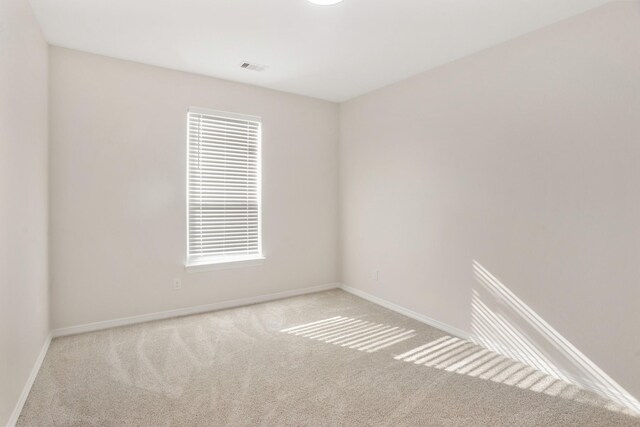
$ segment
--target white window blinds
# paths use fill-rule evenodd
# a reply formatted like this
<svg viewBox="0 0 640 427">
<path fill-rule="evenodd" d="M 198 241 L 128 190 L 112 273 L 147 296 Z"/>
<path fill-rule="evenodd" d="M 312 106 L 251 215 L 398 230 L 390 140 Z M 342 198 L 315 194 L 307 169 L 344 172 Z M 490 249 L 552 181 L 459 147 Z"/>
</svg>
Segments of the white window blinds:
<svg viewBox="0 0 640 427">
<path fill-rule="evenodd" d="M 188 112 L 188 264 L 193 265 L 259 258 L 261 254 L 260 195 L 260 155 L 261 123 L 259 118 L 192 108 Z"/>
</svg>

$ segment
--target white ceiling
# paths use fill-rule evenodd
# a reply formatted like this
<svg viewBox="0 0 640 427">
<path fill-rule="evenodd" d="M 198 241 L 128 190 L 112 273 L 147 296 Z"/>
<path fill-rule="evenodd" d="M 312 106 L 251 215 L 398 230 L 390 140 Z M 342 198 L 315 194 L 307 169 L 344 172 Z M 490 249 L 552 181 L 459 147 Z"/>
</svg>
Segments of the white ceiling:
<svg viewBox="0 0 640 427">
<path fill-rule="evenodd" d="M 603 4 L 611 0 L 345 0 L 336 6 L 316 6 L 305 0 L 30 0 L 47 39 L 51 44 L 118 58 L 237 81 L 338 102 L 346 100 L 418 73 L 489 47 Z M 242 61 L 256 62 L 270 67 L 262 73 L 239 68 Z"/>
</svg>

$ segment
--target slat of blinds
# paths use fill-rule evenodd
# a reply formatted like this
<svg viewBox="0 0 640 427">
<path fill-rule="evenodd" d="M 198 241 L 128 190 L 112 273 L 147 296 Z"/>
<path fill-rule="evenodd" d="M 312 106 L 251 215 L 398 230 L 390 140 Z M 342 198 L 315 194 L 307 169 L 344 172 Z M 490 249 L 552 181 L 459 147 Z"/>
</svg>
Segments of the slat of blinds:
<svg viewBox="0 0 640 427">
<path fill-rule="evenodd" d="M 199 249 L 201 254 L 203 253 L 230 252 L 235 251 L 240 252 L 257 251 L 257 243 L 254 244 L 254 246 L 249 246 L 246 244 L 240 243 L 236 245 L 221 246 L 217 246 L 201 245 Z"/>
<path fill-rule="evenodd" d="M 217 168 L 217 172 L 212 173 L 222 175 L 229 171 L 249 171 L 247 170 L 255 171 L 257 167 L 249 163 L 254 162 L 250 159 L 238 160 L 240 159 L 230 158 L 214 157 L 200 154 L 197 163 L 192 165 L 193 173 L 201 173 L 200 171 L 208 169 Z"/>
<path fill-rule="evenodd" d="M 242 127 L 247 126 L 252 127 L 256 127 L 259 125 L 258 122 L 246 120 L 231 119 L 224 117 L 220 117 L 216 116 L 206 115 L 195 113 L 190 113 L 193 119 L 193 122 L 200 122 L 205 124 L 217 126 Z"/>
<path fill-rule="evenodd" d="M 236 231 L 240 231 L 245 232 L 246 230 L 250 230 L 258 227 L 257 220 L 252 223 L 242 222 L 244 223 L 235 223 L 227 222 L 224 227 L 220 224 L 212 224 L 212 226 L 216 226 L 216 228 L 210 227 L 197 227 L 190 230 L 190 234 L 196 234 L 200 235 L 203 233 L 214 233 L 223 232 L 232 233 Z"/>
<path fill-rule="evenodd" d="M 235 125 L 227 123 L 221 123 L 217 124 L 203 120 L 194 119 L 189 126 L 189 128 L 193 133 L 206 131 L 207 132 L 215 132 L 225 134 L 241 134 L 258 135 L 259 131 L 259 127 L 248 125 Z"/>
<path fill-rule="evenodd" d="M 194 145 L 190 147 L 190 152 L 202 152 L 223 153 L 226 155 L 230 156 L 234 155 L 243 157 L 250 156 L 257 156 L 257 151 L 255 146 L 244 146 L 236 144 L 210 144 L 194 141 Z"/>
<path fill-rule="evenodd" d="M 249 213 L 245 214 L 240 213 L 236 215 L 231 215 L 228 213 L 218 213 L 220 214 L 213 213 L 193 214 L 189 216 L 190 220 L 195 221 L 201 222 L 212 221 L 220 221 L 225 219 L 225 217 L 227 221 L 241 221 L 248 222 L 252 220 L 257 221 L 258 217 L 256 211 L 252 214 Z"/>
<path fill-rule="evenodd" d="M 249 120 L 233 119 L 226 117 L 195 113 L 190 112 L 189 114 L 195 119 L 201 122 L 215 125 L 238 126 L 251 126 L 255 127 L 259 122 Z"/>
<path fill-rule="evenodd" d="M 195 206 L 191 205 L 193 207 L 204 214 L 219 214 L 225 212 L 232 214 L 240 212 L 247 213 L 247 214 L 252 212 L 257 214 L 257 207 L 246 207 L 230 206 L 208 207 Z"/>
<path fill-rule="evenodd" d="M 235 244 L 239 242 L 257 242 L 257 236 L 237 235 L 231 235 L 227 236 L 213 236 L 206 238 L 196 239 L 199 241 L 199 245 L 219 246 L 222 245 L 230 245 Z"/>
<path fill-rule="evenodd" d="M 208 187 L 212 189 L 218 189 L 223 191 L 227 188 L 230 192 L 239 189 L 243 191 L 255 190 L 257 187 L 257 182 L 239 181 L 234 181 L 224 176 L 219 177 L 211 177 L 214 179 L 190 179 L 189 185 L 194 191 L 202 187 Z"/>
<path fill-rule="evenodd" d="M 233 229 L 219 228 L 215 229 L 203 228 L 191 229 L 189 234 L 195 238 L 200 238 L 204 236 L 223 234 L 244 233 L 255 233 L 258 227 L 258 223 L 242 229 Z M 232 225 L 241 225 L 239 224 L 229 224 Z"/>
<path fill-rule="evenodd" d="M 218 214 L 222 212 L 234 213 L 237 212 L 246 212 L 248 213 L 253 212 L 257 212 L 258 209 L 257 206 L 252 207 L 248 206 L 239 206 L 230 204 L 226 205 L 216 206 L 204 206 L 193 204 L 191 204 L 190 207 L 198 211 L 202 211 L 203 213 L 207 213 Z"/>
<path fill-rule="evenodd" d="M 243 215 L 239 215 L 231 216 L 227 214 L 204 214 L 202 215 L 194 214 L 189 216 L 189 219 L 192 223 L 192 225 L 198 225 L 193 222 L 200 222 L 203 229 L 207 222 L 219 222 L 224 221 L 228 225 L 240 223 L 247 224 L 253 222 L 257 223 L 258 219 L 257 214 L 249 215 L 251 214 Z"/>
<path fill-rule="evenodd" d="M 237 181 L 238 182 L 257 182 L 257 178 L 248 176 L 247 172 L 255 173 L 257 168 L 238 168 L 238 170 L 234 170 L 226 169 L 220 172 L 220 168 L 206 167 L 201 167 L 197 169 L 197 165 L 189 165 L 193 169 L 189 174 L 189 179 L 203 181 L 202 182 L 223 180 L 227 182 Z"/>
<path fill-rule="evenodd" d="M 233 203 L 217 203 L 214 205 L 204 205 L 196 203 L 190 203 L 190 207 L 199 211 L 214 213 L 219 213 L 223 211 L 236 212 L 242 211 L 251 212 L 257 211 L 259 207 L 255 206 L 240 204 L 237 200 Z"/>
<path fill-rule="evenodd" d="M 221 175 L 213 174 L 209 174 L 205 177 L 200 174 L 190 174 L 189 176 L 190 184 L 207 184 L 230 185 L 257 185 L 257 180 L 255 179 L 244 178 L 239 174 L 225 174 Z M 254 172 L 256 171 L 244 169 L 245 174 L 248 172 Z M 202 175 L 204 175 L 203 171 Z"/>
<path fill-rule="evenodd" d="M 203 123 L 198 124 L 197 122 L 189 126 L 189 129 L 192 135 L 217 135 L 228 136 L 233 138 L 249 136 L 256 138 L 258 134 L 258 129 L 256 128 L 245 127 L 213 126 L 208 126 Z"/>
<path fill-rule="evenodd" d="M 239 231 L 229 232 L 224 230 L 214 233 L 201 234 L 195 233 L 190 233 L 191 237 L 195 240 L 199 240 L 218 239 L 218 240 L 223 236 L 230 237 L 234 237 L 251 238 L 256 230 L 254 229 L 247 229 L 243 231 Z"/>
<path fill-rule="evenodd" d="M 188 208 L 189 240 L 188 248 L 190 257 L 229 256 L 229 255 L 258 254 L 260 250 L 258 191 L 258 146 L 260 135 L 260 123 L 255 121 L 190 112 L 188 116 Z"/>
<path fill-rule="evenodd" d="M 205 130 L 200 129 L 198 130 L 189 130 L 193 132 L 190 136 L 190 142 L 195 142 L 205 146 L 231 146 L 237 149 L 255 148 L 254 142 L 258 140 L 257 135 L 246 133 L 234 133 Z"/>
<path fill-rule="evenodd" d="M 231 183 L 234 182 L 243 182 L 248 183 L 257 182 L 256 178 L 245 178 L 247 170 L 243 176 L 242 171 L 230 173 L 230 172 L 223 175 L 219 175 L 209 174 L 208 176 L 204 176 L 206 171 L 203 171 L 197 174 L 189 174 L 189 181 L 196 181 L 206 183 L 212 183 L 222 181 Z"/>
<path fill-rule="evenodd" d="M 223 202 L 212 206 L 204 206 L 194 203 L 190 203 L 190 208 L 205 213 L 215 213 L 217 214 L 226 211 L 230 213 L 239 212 L 257 212 L 258 208 L 257 206 L 249 206 L 239 205 L 240 200 L 235 200 L 228 203 Z"/>
<path fill-rule="evenodd" d="M 233 137 L 244 136 L 250 136 L 254 138 L 258 135 L 258 128 L 245 127 L 213 126 L 208 126 L 204 123 L 199 124 L 194 122 L 189 128 L 192 134 L 201 135 L 220 135 Z"/>
<path fill-rule="evenodd" d="M 248 149 L 255 149 L 256 147 L 254 143 L 258 139 L 256 135 L 251 135 L 247 134 L 243 135 L 228 135 L 206 132 L 198 130 L 193 132 L 192 133 L 189 138 L 189 142 L 211 147 L 220 146 L 227 146 L 236 150 L 241 149 L 245 150 Z"/>
<path fill-rule="evenodd" d="M 216 162 L 210 161 L 205 160 L 199 163 L 204 163 L 204 167 L 200 167 L 192 171 L 194 173 L 197 171 L 204 174 L 206 170 L 218 169 L 218 171 L 213 173 L 213 175 L 222 175 L 231 172 L 233 172 L 239 175 L 242 172 L 247 172 L 249 171 L 255 173 L 257 167 L 250 165 L 240 165 L 236 164 L 226 163 L 223 161 Z"/>
<path fill-rule="evenodd" d="M 189 216 L 192 217 L 195 215 L 204 217 L 209 216 L 224 216 L 235 217 L 240 216 L 244 217 L 253 216 L 258 217 L 258 208 L 247 208 L 231 207 L 227 208 L 223 206 L 219 208 L 212 208 L 202 209 L 198 206 L 189 205 L 193 209 L 193 213 L 190 213 Z"/>
<path fill-rule="evenodd" d="M 238 149 L 223 147 L 215 147 L 203 145 L 189 148 L 190 161 L 197 165 L 202 164 L 201 157 L 218 157 L 222 156 L 229 158 L 248 160 L 255 162 L 257 158 L 257 151 L 255 151 L 244 149 Z"/>
<path fill-rule="evenodd" d="M 253 212 L 257 211 L 258 207 L 251 207 L 240 205 L 242 203 L 255 203 L 255 200 L 247 200 L 247 196 L 238 196 L 234 198 L 230 197 L 225 197 L 213 194 L 211 197 L 216 197 L 219 206 L 207 206 L 203 207 L 200 205 L 191 202 L 188 206 L 195 211 L 199 211 L 213 213 L 217 213 L 227 211 L 231 213 L 236 212 Z M 203 194 L 202 197 L 207 197 L 207 194 Z"/>
<path fill-rule="evenodd" d="M 189 179 L 189 186 L 193 191 L 197 191 L 200 188 L 208 187 L 212 189 L 218 189 L 222 191 L 226 188 L 230 191 L 234 191 L 238 189 L 242 191 L 253 191 L 257 190 L 258 182 L 235 181 L 228 179 L 224 177 L 214 177 L 213 179 L 201 180 Z"/>
<path fill-rule="evenodd" d="M 244 171 L 249 170 L 255 170 L 256 166 L 252 165 L 251 163 L 255 162 L 255 159 L 247 158 L 212 156 L 202 153 L 198 155 L 197 160 L 191 164 L 194 173 L 213 168 L 219 168 L 217 174 L 222 174 L 231 169 L 239 169 Z"/>
<path fill-rule="evenodd" d="M 203 236 L 205 232 L 208 234 L 231 233 L 240 232 L 251 232 L 259 227 L 258 226 L 257 222 L 249 226 L 245 227 L 241 230 L 232 228 L 221 228 L 211 229 L 207 227 L 201 227 L 190 230 L 189 234 L 196 236 Z M 244 224 L 237 223 L 233 224 L 226 224 L 232 226 L 244 226 Z"/>
<path fill-rule="evenodd" d="M 241 232 L 239 231 L 230 232 L 226 231 L 220 231 L 216 233 L 208 233 L 207 235 L 194 233 L 196 234 L 191 234 L 195 240 L 209 240 L 214 239 L 218 240 L 231 239 L 242 239 L 244 240 L 249 239 L 249 240 L 257 238 L 250 229 L 246 229 Z"/>
<path fill-rule="evenodd" d="M 245 250 L 235 251 L 225 251 L 205 253 L 192 253 L 193 258 L 197 259 L 204 258 L 208 259 L 217 256 L 222 257 L 242 255 L 260 255 L 260 251 L 257 249 L 249 251 Z"/>
<path fill-rule="evenodd" d="M 240 200 L 245 204 L 249 202 L 257 203 L 257 200 L 251 198 L 252 196 L 248 193 L 256 190 L 255 186 L 238 187 L 225 189 L 217 186 L 206 188 L 208 187 L 194 185 L 190 185 L 190 189 L 198 189 L 201 195 L 208 195 L 213 199 L 207 198 L 207 203 L 224 204 L 228 200 L 229 203 L 239 203 L 238 200 Z"/>
<path fill-rule="evenodd" d="M 195 118 L 191 122 L 190 127 L 196 127 L 199 129 L 208 129 L 212 128 L 228 130 L 233 131 L 252 131 L 257 133 L 258 127 L 247 123 L 251 122 L 240 123 L 220 122 L 213 122 L 206 119 L 201 119 Z"/>
<path fill-rule="evenodd" d="M 193 191 L 197 191 L 202 195 L 209 194 L 207 195 L 225 198 L 223 197 L 227 196 L 231 198 L 239 195 L 243 196 L 243 201 L 247 202 L 252 200 L 252 192 L 256 192 L 257 188 L 256 186 L 240 186 L 224 188 L 224 187 L 216 185 L 211 186 L 201 185 L 190 183 L 189 186 L 189 190 Z M 208 205 L 218 205 L 224 202 L 222 202 L 206 198 L 201 200 L 192 199 L 193 203 Z M 255 198 L 252 203 L 256 203 Z"/>
<path fill-rule="evenodd" d="M 213 197 L 222 198 L 222 201 L 218 200 L 207 199 L 207 203 L 214 203 L 219 204 L 224 203 L 224 199 L 228 198 L 231 199 L 241 196 L 243 201 L 246 202 L 251 201 L 251 195 L 247 194 L 256 190 L 257 186 L 231 187 L 225 189 L 224 187 L 216 186 L 206 187 L 208 186 L 201 186 L 194 184 L 190 184 L 190 190 L 194 189 L 200 192 L 200 194 L 207 194 Z M 252 201 L 256 204 L 256 199 Z"/>
<path fill-rule="evenodd" d="M 245 224 L 225 224 L 215 225 L 210 227 L 204 228 L 198 228 L 190 230 L 190 234 L 197 234 L 201 235 L 205 234 L 223 232 L 233 232 L 237 230 L 244 230 L 251 229 L 259 227 L 256 221 L 254 224 L 249 223 Z"/>
<path fill-rule="evenodd" d="M 240 233 L 254 233 L 257 228 L 257 224 L 253 225 L 255 226 L 247 227 L 241 230 L 235 229 L 222 229 L 220 228 L 213 230 L 206 228 L 192 229 L 189 234 L 195 237 L 199 238 L 204 236 L 213 235 L 224 234 L 224 233 L 228 234 L 232 234 L 237 232 Z"/>
<path fill-rule="evenodd" d="M 190 217 L 194 217 L 196 215 L 199 217 L 210 217 L 233 216 L 238 216 L 247 217 L 252 215 L 257 217 L 257 209 L 245 209 L 235 208 L 225 209 L 224 207 L 219 209 L 202 209 L 196 208 L 197 212 L 190 214 Z"/>
<path fill-rule="evenodd" d="M 198 230 L 193 230 L 188 234 L 194 239 L 202 239 L 207 238 L 211 236 L 218 236 L 222 235 L 231 236 L 241 235 L 245 237 L 250 237 L 254 236 L 257 226 L 252 227 L 248 227 L 243 230 L 235 230 L 217 229 L 216 231 L 208 230 L 206 234 L 201 229 L 199 233 Z"/>
<path fill-rule="evenodd" d="M 253 142 L 257 139 L 252 136 L 244 136 L 222 135 L 202 133 L 196 137 L 192 136 L 190 142 L 198 143 L 202 146 L 209 146 L 213 147 L 218 146 L 228 146 L 235 147 L 235 149 L 250 149 L 255 146 Z"/>
<path fill-rule="evenodd" d="M 190 150 L 200 150 L 204 149 L 217 150 L 223 150 L 227 151 L 231 154 L 256 154 L 256 145 L 251 141 L 235 141 L 228 139 L 210 140 L 198 138 L 197 140 L 190 140 L 191 145 Z"/>
<path fill-rule="evenodd" d="M 250 228 L 246 228 L 243 230 L 220 230 L 216 232 L 210 231 L 206 233 L 198 233 L 194 232 L 190 234 L 194 240 L 198 239 L 202 240 L 207 239 L 214 236 L 217 240 L 221 236 L 239 236 L 250 237 L 254 234 L 257 227 L 252 227 Z"/>
<path fill-rule="evenodd" d="M 196 190 L 202 188 L 202 189 L 217 190 L 224 191 L 226 188 L 228 192 L 241 191 L 245 192 L 257 189 L 257 183 L 245 183 L 229 181 L 220 180 L 220 182 L 209 182 L 205 181 L 193 182 L 193 181 L 189 183 L 189 187 Z"/>
<path fill-rule="evenodd" d="M 249 214 L 253 213 L 257 215 L 257 207 L 249 208 L 251 207 L 238 206 L 238 202 L 245 201 L 238 197 L 237 199 L 220 199 L 221 205 L 218 207 L 202 207 L 199 205 L 194 204 L 190 204 L 189 207 L 199 214 L 220 214 L 226 212 L 231 215 L 235 215 L 241 213 L 242 215 Z"/>
<path fill-rule="evenodd" d="M 255 174 L 257 170 L 257 167 L 252 165 L 245 165 L 222 161 L 213 161 L 202 156 L 200 162 L 190 162 L 190 166 L 191 170 L 189 174 L 190 178 L 208 179 L 213 178 L 222 178 L 226 176 L 236 177 L 236 178 Z"/>
<path fill-rule="evenodd" d="M 207 183 L 211 183 L 213 184 L 218 183 L 231 185 L 234 184 L 246 184 L 257 185 L 257 179 L 253 178 L 248 178 L 241 176 L 226 175 L 222 176 L 211 176 L 198 178 L 199 176 L 197 173 L 194 177 L 190 176 L 194 181 L 197 178 L 198 182 Z"/>
<path fill-rule="evenodd" d="M 229 224 L 225 227 L 221 226 L 217 227 L 209 227 L 205 229 L 194 229 L 190 230 L 190 234 L 194 235 L 203 236 L 214 234 L 225 233 L 244 232 L 248 230 L 253 230 L 258 228 L 257 222 L 253 225 L 237 224 L 238 225 Z"/>
<path fill-rule="evenodd" d="M 221 137 L 236 139 L 244 139 L 248 137 L 252 139 L 257 139 L 258 133 L 258 128 L 243 128 L 237 127 L 233 128 L 225 127 L 214 127 L 196 124 L 189 126 L 190 136 L 193 137 L 207 137 L 211 136 L 216 138 Z"/>
<path fill-rule="evenodd" d="M 235 223 L 232 218 L 228 218 L 224 223 L 215 224 L 211 224 L 210 227 L 205 228 L 203 227 L 190 229 L 195 232 L 210 231 L 209 230 L 213 231 L 218 230 L 225 229 L 225 227 L 253 227 L 258 225 L 258 221 L 257 217 L 255 218 L 239 218 Z M 215 221 L 219 221 L 217 218 Z M 212 228 L 216 226 L 218 228 Z"/>
<path fill-rule="evenodd" d="M 209 129 L 190 127 L 189 130 L 189 138 L 190 142 L 199 142 L 211 144 L 234 145 L 237 143 L 242 146 L 247 145 L 253 146 L 252 142 L 258 140 L 259 133 L 231 131 L 216 129 Z"/>
<path fill-rule="evenodd" d="M 259 247 L 256 243 L 252 246 L 243 245 L 231 246 L 220 246 L 216 247 L 206 246 L 202 246 L 195 250 L 198 252 L 194 255 L 204 256 L 202 255 L 216 255 L 222 253 L 234 253 L 232 252 L 241 253 L 259 253 Z"/>
<path fill-rule="evenodd" d="M 229 217 L 225 222 L 223 218 L 219 218 L 209 217 L 201 218 L 191 217 L 190 220 L 193 223 L 190 225 L 197 225 L 193 222 L 198 222 L 201 224 L 195 228 L 192 228 L 191 231 L 198 231 L 209 230 L 209 226 L 216 225 L 218 227 L 223 220 L 227 226 L 237 226 L 247 224 L 252 225 L 257 225 L 258 222 L 257 217 L 253 218 L 239 218 L 235 221 Z M 211 223 L 215 222 L 215 224 L 208 224 L 207 222 Z M 253 220 L 253 224 L 249 222 Z"/>
<path fill-rule="evenodd" d="M 197 244 L 202 247 L 207 246 L 212 247 L 227 246 L 239 244 L 244 243 L 248 245 L 251 244 L 257 243 L 257 236 L 237 235 L 232 236 L 211 236 L 207 238 L 197 239 L 193 239 L 198 242 Z"/>
<path fill-rule="evenodd" d="M 197 226 L 194 228 L 192 227 L 190 231 L 196 232 L 200 232 L 204 230 L 209 230 L 209 226 L 220 226 L 220 222 L 224 222 L 226 226 L 238 226 L 242 225 L 249 224 L 250 226 L 257 225 L 258 221 L 257 217 L 251 218 L 238 218 L 235 222 L 232 218 L 228 218 L 225 221 L 224 218 L 219 218 L 209 217 L 201 218 L 191 217 L 190 220 L 192 226 Z M 201 225 L 194 224 L 194 222 L 199 222 Z"/>
<path fill-rule="evenodd" d="M 219 146 L 226 147 L 237 150 L 249 150 L 257 148 L 253 141 L 257 141 L 257 138 L 251 135 L 237 136 L 239 137 L 228 135 L 213 135 L 203 134 L 198 131 L 194 134 L 190 135 L 189 140 L 190 143 L 194 143 L 204 147 L 214 147 Z"/>
<path fill-rule="evenodd" d="M 229 214 L 238 214 L 236 213 L 248 214 L 252 213 L 257 214 L 258 207 L 251 207 L 241 206 L 237 203 L 244 201 L 240 199 L 227 200 L 229 201 L 225 205 L 225 200 L 221 200 L 220 206 L 208 206 L 202 207 L 196 204 L 190 204 L 189 207 L 195 212 L 205 214 L 220 214 L 226 212 Z"/>
<path fill-rule="evenodd" d="M 255 246 L 256 247 L 246 248 L 233 247 L 223 248 L 204 248 L 200 249 L 192 255 L 199 256 L 209 256 L 222 254 L 229 253 L 244 253 L 259 254 L 259 247 Z"/>
<path fill-rule="evenodd" d="M 253 195 L 257 192 L 257 185 L 248 184 L 246 185 L 230 185 L 226 188 L 218 183 L 197 183 L 189 182 L 189 191 L 194 192 L 200 192 L 209 194 L 214 193 L 220 196 L 228 195 L 232 196 L 240 194 L 245 195 L 249 197 Z M 193 202 L 205 205 L 221 204 L 218 202 L 207 199 L 197 200 L 199 199 L 192 199 Z M 254 200 L 254 204 L 258 202 Z"/>
<path fill-rule="evenodd" d="M 199 225 L 195 223 L 200 223 L 200 227 L 203 228 L 207 225 L 214 225 L 212 224 L 206 224 L 209 222 L 220 222 L 224 221 L 228 225 L 241 223 L 246 224 L 244 223 L 258 222 L 258 215 L 246 215 L 230 216 L 227 214 L 216 215 L 214 214 L 204 214 L 202 215 L 194 214 L 189 216 L 189 219 L 195 227 Z"/>
<path fill-rule="evenodd" d="M 253 242 L 254 247 L 250 247 L 246 242 L 240 242 L 236 244 L 222 245 L 199 245 L 201 253 L 202 252 L 224 251 L 225 252 L 233 250 L 242 251 L 246 251 L 255 250 L 257 247 L 257 242 Z"/>
<path fill-rule="evenodd" d="M 201 197 L 206 197 L 208 202 L 214 202 L 217 204 L 222 206 L 243 203 L 243 204 L 252 203 L 250 202 L 256 203 L 255 199 L 251 198 L 251 196 L 246 194 L 246 191 L 252 191 L 248 189 L 244 192 L 240 191 L 224 193 L 225 192 L 214 190 L 206 191 L 202 190 L 200 191 Z M 200 205 L 195 203 L 192 206 L 197 207 Z"/>
<path fill-rule="evenodd" d="M 248 159 L 254 160 L 257 156 L 257 152 L 255 151 L 251 152 L 248 150 L 243 151 L 239 150 L 230 150 L 218 147 L 208 147 L 203 145 L 199 147 L 195 147 L 190 149 L 190 153 L 198 155 L 200 153 L 200 157 L 205 156 L 208 158 L 221 158 L 240 159 L 245 161 Z"/>
<path fill-rule="evenodd" d="M 250 251 L 246 250 L 233 251 L 229 250 L 225 251 L 212 251 L 208 253 L 202 253 L 204 252 L 196 253 L 192 253 L 192 259 L 198 260 L 199 259 L 209 259 L 213 257 L 229 257 L 243 255 L 258 255 L 260 254 L 259 250 L 255 249 Z"/>
<path fill-rule="evenodd" d="M 243 188 L 247 187 L 250 189 L 257 189 L 258 183 L 255 181 L 239 180 L 235 180 L 228 176 L 217 176 L 204 179 L 193 179 L 189 176 L 189 186 L 194 188 L 194 191 L 201 186 L 208 186 L 213 188 L 217 188 L 224 189 L 226 184 L 232 192 L 235 188 Z"/>
<path fill-rule="evenodd" d="M 210 168 L 212 162 L 226 164 L 241 164 L 246 167 L 254 167 L 251 163 L 255 162 L 258 156 L 242 155 L 229 155 L 225 153 L 212 153 L 201 150 L 199 151 L 194 150 L 188 154 L 195 157 L 194 158 L 191 163 L 194 168 L 199 169 L 204 166 L 205 167 L 209 166 Z"/>
<path fill-rule="evenodd" d="M 243 193 L 227 194 L 216 191 L 200 191 L 200 197 L 206 197 L 209 202 L 215 202 L 218 209 L 226 209 L 227 207 L 231 207 L 235 209 L 241 208 L 245 209 L 244 205 L 247 205 L 252 203 L 256 204 L 256 200 L 252 198 L 248 195 Z M 203 209 L 200 204 L 194 203 L 190 205 L 196 209 Z M 206 206 L 206 208 L 214 208 L 214 206 Z M 250 209 L 247 206 L 246 209 Z"/>
<path fill-rule="evenodd" d="M 201 150 L 197 152 L 192 152 L 189 154 L 195 155 L 195 166 L 199 166 L 203 164 L 206 166 L 210 166 L 213 164 L 241 164 L 245 167 L 249 167 L 250 168 L 255 166 L 251 164 L 255 161 L 255 156 L 230 156 L 222 154 L 214 154 L 205 152 Z"/>
<path fill-rule="evenodd" d="M 229 156 L 250 157 L 257 157 L 257 150 L 253 147 L 244 147 L 236 145 L 222 145 L 206 144 L 202 143 L 198 146 L 197 143 L 189 149 L 190 153 L 206 152 L 215 153 L 224 153 Z"/>
<path fill-rule="evenodd" d="M 237 235 L 232 236 L 211 236 L 207 238 L 197 239 L 198 245 L 202 247 L 207 246 L 211 247 L 226 246 L 234 245 L 244 243 L 249 244 L 253 244 L 257 242 L 257 236 Z"/>
</svg>

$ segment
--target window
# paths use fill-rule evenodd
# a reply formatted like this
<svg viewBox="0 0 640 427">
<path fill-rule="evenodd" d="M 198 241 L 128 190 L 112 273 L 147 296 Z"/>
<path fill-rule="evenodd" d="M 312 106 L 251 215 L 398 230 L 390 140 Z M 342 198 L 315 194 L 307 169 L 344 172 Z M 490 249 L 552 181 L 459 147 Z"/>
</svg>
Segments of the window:
<svg viewBox="0 0 640 427">
<path fill-rule="evenodd" d="M 194 108 L 190 108 L 188 114 L 188 168 L 187 186 L 188 246 L 187 266 L 193 266 L 260 259 L 262 255 L 261 248 L 260 167 L 261 122 L 259 117 L 241 115 Z"/>
</svg>

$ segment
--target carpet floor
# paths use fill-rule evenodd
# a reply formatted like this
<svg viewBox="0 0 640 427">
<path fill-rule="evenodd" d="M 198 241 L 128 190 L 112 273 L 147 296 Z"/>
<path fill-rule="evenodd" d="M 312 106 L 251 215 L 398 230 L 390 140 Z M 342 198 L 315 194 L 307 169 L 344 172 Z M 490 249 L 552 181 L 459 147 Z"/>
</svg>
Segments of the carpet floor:
<svg viewBox="0 0 640 427">
<path fill-rule="evenodd" d="M 531 368 L 339 290 L 335 290 L 273 302 L 54 339 L 18 421 L 18 426 L 471 426 L 640 426 L 640 419 L 628 415 L 614 403 L 543 374 Z"/>
</svg>

